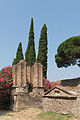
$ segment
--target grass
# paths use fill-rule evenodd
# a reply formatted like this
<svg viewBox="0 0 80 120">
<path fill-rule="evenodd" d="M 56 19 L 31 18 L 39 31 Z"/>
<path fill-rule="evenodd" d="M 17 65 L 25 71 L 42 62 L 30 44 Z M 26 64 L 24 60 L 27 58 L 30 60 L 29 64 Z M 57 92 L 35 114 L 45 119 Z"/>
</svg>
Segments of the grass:
<svg viewBox="0 0 80 120">
<path fill-rule="evenodd" d="M 38 116 L 37 114 L 37 118 L 36 116 L 33 120 L 68 120 L 73 117 L 70 115 L 63 115 L 52 112 L 41 112 Z"/>
</svg>

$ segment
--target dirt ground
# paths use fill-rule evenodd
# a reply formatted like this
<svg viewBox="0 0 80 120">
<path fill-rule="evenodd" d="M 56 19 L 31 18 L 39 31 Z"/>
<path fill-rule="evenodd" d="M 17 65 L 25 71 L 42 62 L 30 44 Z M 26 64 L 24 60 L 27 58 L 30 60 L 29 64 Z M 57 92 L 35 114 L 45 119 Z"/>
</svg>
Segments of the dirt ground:
<svg viewBox="0 0 80 120">
<path fill-rule="evenodd" d="M 36 116 L 37 115 L 42 112 L 42 110 L 38 108 L 28 108 L 27 110 L 23 110 L 19 112 L 7 111 L 0 111 L 0 120 L 33 120 Z"/>
<path fill-rule="evenodd" d="M 29 108 L 18 112 L 8 111 L 0 111 L 0 120 L 34 120 L 32 119 L 36 118 L 36 116 L 40 114 L 42 111 L 42 109 L 38 108 Z M 72 120 L 78 120 L 74 118 L 71 118 L 73 119 L 69 119 Z M 41 120 L 39 119 L 37 118 L 37 120 Z M 49 118 L 49 120 L 50 120 L 50 119 Z M 52 120 L 52 119 L 51 118 L 51 120 Z"/>
</svg>

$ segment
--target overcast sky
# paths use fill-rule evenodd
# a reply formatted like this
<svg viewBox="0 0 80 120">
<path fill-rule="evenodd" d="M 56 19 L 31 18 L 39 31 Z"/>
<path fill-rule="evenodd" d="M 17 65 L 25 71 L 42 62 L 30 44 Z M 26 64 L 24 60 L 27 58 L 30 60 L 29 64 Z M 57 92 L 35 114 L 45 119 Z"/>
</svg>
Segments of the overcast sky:
<svg viewBox="0 0 80 120">
<path fill-rule="evenodd" d="M 16 52 L 19 42 L 22 42 L 23 52 L 24 56 L 27 47 L 28 41 L 28 36 L 30 25 L 31 17 L 33 17 L 34 23 L 35 44 L 36 54 L 38 53 L 38 46 L 41 28 L 42 28 L 43 24 L 45 24 L 47 25 L 48 45 L 48 78 L 50 81 L 54 81 L 59 80 L 70 78 L 80 77 L 80 68 L 76 65 L 71 67 L 65 68 L 57 68 L 57 66 L 55 62 L 55 55 L 57 51 L 57 49 L 60 43 L 61 43 L 68 38 L 74 36 L 80 35 L 80 0 L 0 0 L 0 69 L 11 64 L 13 60 L 16 55 Z"/>
</svg>

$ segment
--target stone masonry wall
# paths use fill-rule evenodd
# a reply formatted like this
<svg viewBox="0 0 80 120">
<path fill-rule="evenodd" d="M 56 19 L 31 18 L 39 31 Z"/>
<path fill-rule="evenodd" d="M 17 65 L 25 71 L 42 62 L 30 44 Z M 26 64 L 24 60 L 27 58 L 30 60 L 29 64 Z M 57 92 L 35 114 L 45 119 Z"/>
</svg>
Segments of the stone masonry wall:
<svg viewBox="0 0 80 120">
<path fill-rule="evenodd" d="M 56 98 L 44 97 L 43 100 L 43 109 L 45 112 L 50 111 L 51 111 L 63 114 L 72 114 L 72 109 L 74 105 L 74 102 L 77 100 L 75 99 L 71 99 L 73 98 L 69 99 L 65 98 L 67 99 L 61 98 Z"/>
<path fill-rule="evenodd" d="M 71 79 L 67 79 L 61 80 L 61 85 L 65 87 L 68 86 L 69 87 L 73 87 L 71 88 L 77 87 L 80 83 L 80 78 L 75 78 Z"/>
<path fill-rule="evenodd" d="M 80 85 L 79 85 L 75 88 L 77 89 L 73 89 L 78 95 L 76 101 L 75 101 L 72 109 L 72 113 L 75 117 L 80 118 Z"/>
<path fill-rule="evenodd" d="M 43 110 L 46 111 L 51 111 L 63 114 L 71 114 L 78 118 L 80 118 L 80 85 L 79 85 L 75 88 L 77 89 L 73 89 L 73 93 L 74 91 L 77 95 L 77 97 L 72 98 L 74 97 L 69 98 L 68 99 L 66 94 L 66 97 L 64 93 L 63 95 L 65 96 L 65 98 L 63 97 L 62 98 L 60 94 L 60 97 L 55 98 L 57 97 L 55 96 L 56 97 L 48 96 L 43 97 Z M 51 96 L 51 91 L 50 94 Z M 52 94 L 54 95 L 53 92 Z"/>
<path fill-rule="evenodd" d="M 27 79 L 26 75 L 27 77 L 26 66 L 26 62 L 24 61 L 20 61 L 16 66 L 15 64 L 12 68 L 13 80 L 13 87 L 22 87 L 26 86 Z"/>
<path fill-rule="evenodd" d="M 43 71 L 42 73 L 43 69 L 42 71 L 42 65 L 39 63 L 35 62 L 33 66 L 32 65 L 33 73 L 33 78 L 32 82 L 34 87 L 43 87 L 43 83 L 42 78 L 43 80 Z M 32 76 L 32 71 L 31 74 Z"/>
<path fill-rule="evenodd" d="M 25 61 L 23 60 L 21 60 L 18 64 L 12 67 L 13 79 L 13 86 L 16 87 L 22 87 L 26 85 L 28 81 L 32 83 L 33 85 L 33 87 L 43 87 L 43 80 L 42 82 L 43 77 L 42 66 L 41 64 L 36 62 L 36 64 L 35 62 L 33 66 L 27 66 Z"/>
<path fill-rule="evenodd" d="M 34 106 L 41 107 L 42 105 L 42 97 L 41 93 L 42 94 L 44 90 L 43 88 L 43 84 L 42 77 L 43 79 L 42 65 L 36 62 L 33 66 L 27 66 L 25 61 L 23 60 L 21 60 L 18 64 L 13 66 L 12 68 L 13 80 L 12 98 L 13 100 L 11 108 L 15 111 L 16 111 L 20 110 L 26 107 Z M 30 95 L 28 92 L 28 82 L 31 82 L 33 85 L 33 91 Z"/>
</svg>

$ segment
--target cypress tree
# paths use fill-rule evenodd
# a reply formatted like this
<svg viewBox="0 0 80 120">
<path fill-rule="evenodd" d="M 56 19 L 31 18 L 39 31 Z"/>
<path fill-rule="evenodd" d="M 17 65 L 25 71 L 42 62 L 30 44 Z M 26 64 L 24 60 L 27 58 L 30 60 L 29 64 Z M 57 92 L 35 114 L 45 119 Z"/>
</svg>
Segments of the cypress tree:
<svg viewBox="0 0 80 120">
<path fill-rule="evenodd" d="M 48 51 L 47 44 L 48 44 L 47 39 L 47 29 L 46 24 L 44 24 L 41 30 L 41 33 L 39 41 L 39 47 L 38 51 L 37 62 L 41 63 L 43 66 L 43 77 L 47 78 L 47 55 Z"/>
<path fill-rule="evenodd" d="M 16 58 L 14 58 L 12 65 L 13 65 L 17 64 L 20 60 L 24 59 L 22 49 L 22 43 L 20 42 L 18 47 L 17 50 L 16 54 Z"/>
<path fill-rule="evenodd" d="M 33 23 L 33 19 L 32 17 L 31 22 L 29 34 L 28 42 L 28 46 L 25 53 L 25 60 L 27 64 L 28 65 L 32 65 L 36 60 L 35 46 L 34 39 L 34 28 Z"/>
</svg>

